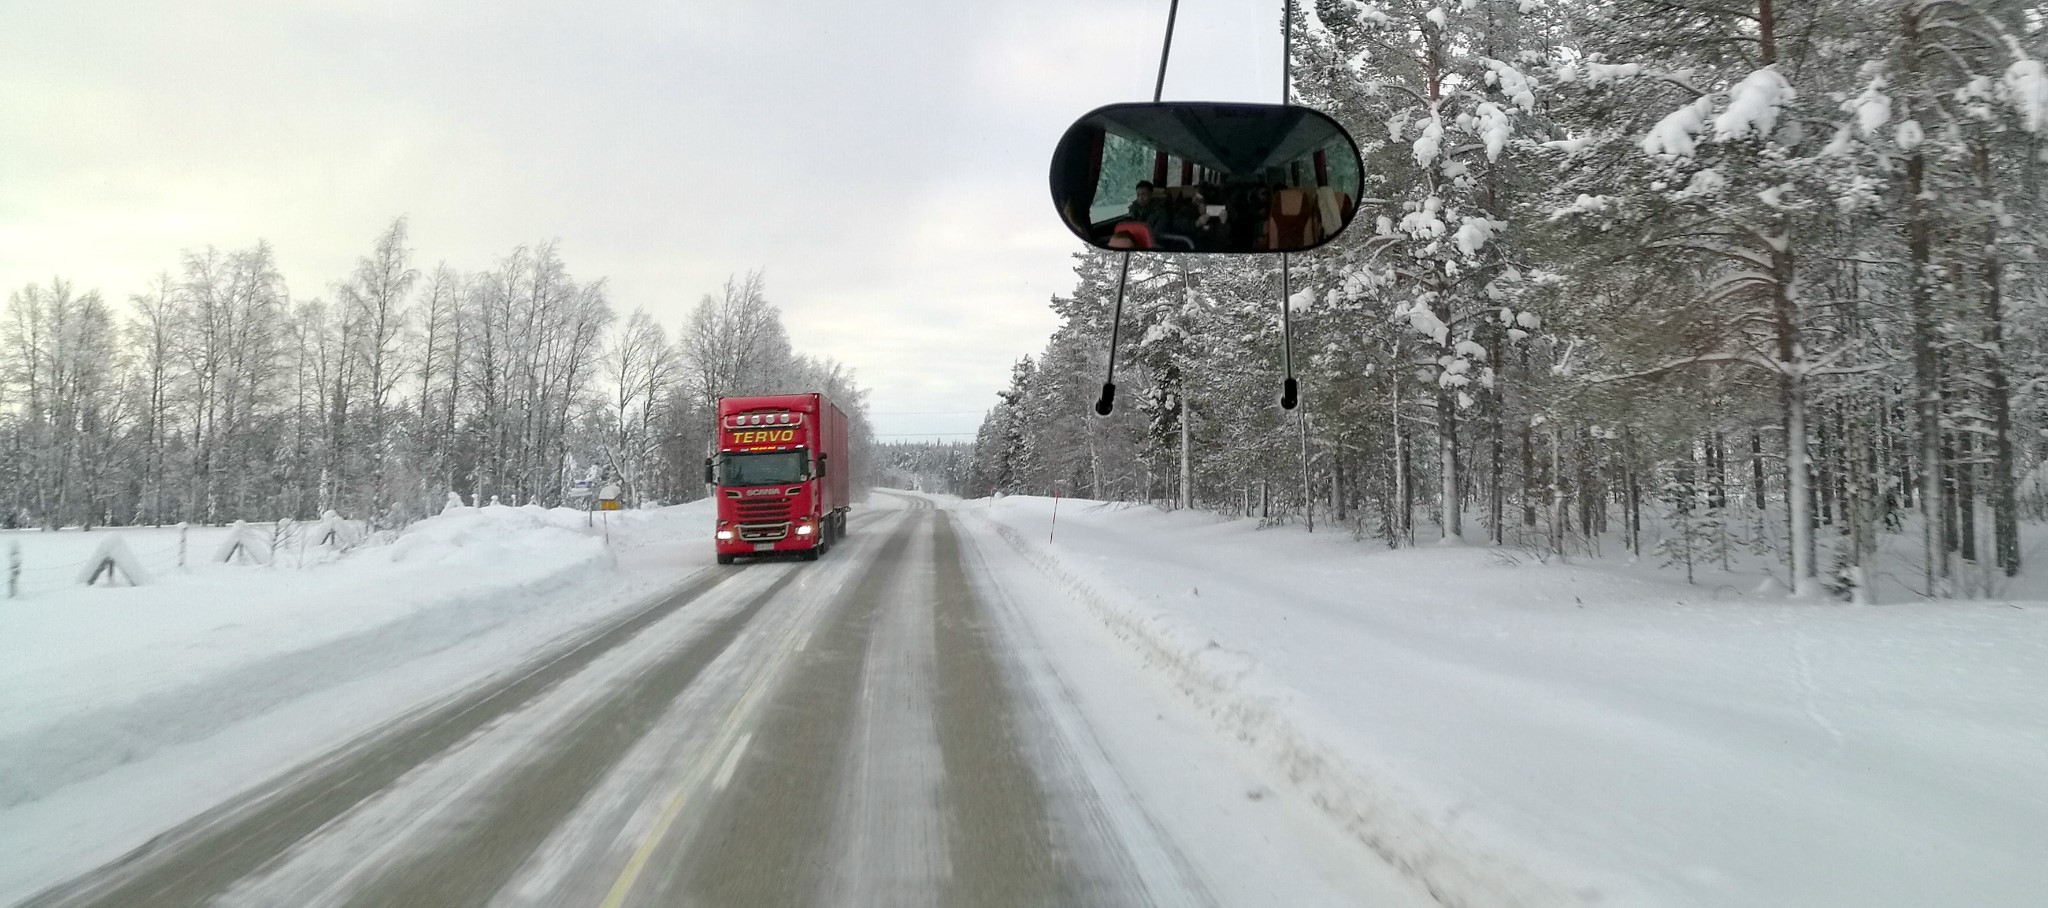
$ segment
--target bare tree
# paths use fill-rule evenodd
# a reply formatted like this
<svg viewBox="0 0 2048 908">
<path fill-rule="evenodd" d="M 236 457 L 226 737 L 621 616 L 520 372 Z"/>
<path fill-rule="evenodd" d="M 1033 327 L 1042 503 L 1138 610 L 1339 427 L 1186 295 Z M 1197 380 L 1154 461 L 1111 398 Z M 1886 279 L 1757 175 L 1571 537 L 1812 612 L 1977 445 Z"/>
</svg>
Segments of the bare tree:
<svg viewBox="0 0 2048 908">
<path fill-rule="evenodd" d="M 409 318 L 409 296 L 419 274 L 411 265 L 411 251 L 407 246 L 407 221 L 401 216 L 379 237 L 371 254 L 360 259 L 351 278 L 337 287 L 337 295 L 342 307 L 344 324 L 351 327 L 344 345 L 354 362 L 351 372 L 360 384 L 358 403 L 367 408 L 367 431 L 360 439 L 360 449 L 367 453 L 363 467 L 367 476 L 380 480 L 386 477 L 385 462 L 389 444 L 388 427 L 391 396 L 403 373 L 398 361 L 400 336 Z M 374 506 L 368 500 L 351 503 L 373 513 L 379 507 L 388 506 L 394 489 L 382 488 Z"/>
</svg>

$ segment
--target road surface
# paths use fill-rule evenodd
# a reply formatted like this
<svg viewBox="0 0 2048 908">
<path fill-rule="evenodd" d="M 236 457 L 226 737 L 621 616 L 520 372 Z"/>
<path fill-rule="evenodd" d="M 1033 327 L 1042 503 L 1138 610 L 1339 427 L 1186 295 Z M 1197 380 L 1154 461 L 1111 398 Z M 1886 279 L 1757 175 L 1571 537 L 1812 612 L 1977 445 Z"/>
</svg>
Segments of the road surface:
<svg viewBox="0 0 2048 908">
<path fill-rule="evenodd" d="M 1304 805 L 1280 795 L 1099 629 L 1054 608 L 1057 591 L 1025 581 L 990 536 L 921 497 L 891 493 L 857 516 L 849 537 L 817 563 L 764 562 L 696 571 L 647 607 L 424 711 L 405 717 L 156 838 L 148 847 L 28 901 L 31 906 L 775 906 L 1416 905 L 1427 901 Z"/>
</svg>

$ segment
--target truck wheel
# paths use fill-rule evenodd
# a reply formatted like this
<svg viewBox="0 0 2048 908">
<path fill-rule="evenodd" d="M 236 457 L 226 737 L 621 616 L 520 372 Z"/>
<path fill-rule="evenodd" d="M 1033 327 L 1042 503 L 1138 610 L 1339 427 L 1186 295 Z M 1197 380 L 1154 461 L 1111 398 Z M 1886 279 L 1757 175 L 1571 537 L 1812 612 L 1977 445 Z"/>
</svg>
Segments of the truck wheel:
<svg viewBox="0 0 2048 908">
<path fill-rule="evenodd" d="M 716 557 L 718 565 L 730 565 L 735 563 L 736 556 L 729 554 L 718 554 Z"/>
</svg>

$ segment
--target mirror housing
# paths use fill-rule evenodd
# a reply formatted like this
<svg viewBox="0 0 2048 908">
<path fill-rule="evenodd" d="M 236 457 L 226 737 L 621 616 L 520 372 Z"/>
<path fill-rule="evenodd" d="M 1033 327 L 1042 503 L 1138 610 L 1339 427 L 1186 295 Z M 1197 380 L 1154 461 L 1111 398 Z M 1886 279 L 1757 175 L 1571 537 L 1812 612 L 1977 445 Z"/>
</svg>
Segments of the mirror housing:
<svg viewBox="0 0 2048 908">
<path fill-rule="evenodd" d="M 715 458 L 706 457 L 704 467 L 704 482 L 708 485 L 715 485 Z"/>
<path fill-rule="evenodd" d="M 1069 127 L 1054 151 L 1050 176 L 1052 200 L 1061 220 L 1078 238 L 1100 249 L 1208 253 L 1270 253 L 1307 251 L 1335 239 L 1356 217 L 1364 164 L 1355 142 L 1339 123 L 1321 112 L 1302 106 L 1207 102 L 1115 103 L 1089 112 Z"/>
<path fill-rule="evenodd" d="M 815 462 L 815 478 L 822 478 L 826 475 L 827 467 L 826 469 L 827 454 L 820 452 L 816 455 Z"/>
</svg>

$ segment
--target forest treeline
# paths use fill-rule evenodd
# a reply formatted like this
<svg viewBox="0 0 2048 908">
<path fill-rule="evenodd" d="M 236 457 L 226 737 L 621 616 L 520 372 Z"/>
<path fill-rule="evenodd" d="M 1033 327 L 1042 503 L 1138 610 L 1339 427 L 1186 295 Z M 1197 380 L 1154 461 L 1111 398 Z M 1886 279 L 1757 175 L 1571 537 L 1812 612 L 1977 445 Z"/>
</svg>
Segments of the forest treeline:
<svg viewBox="0 0 2048 908">
<path fill-rule="evenodd" d="M 1133 256 L 1119 381 L 1125 406 L 1107 420 L 1089 412 L 1104 373 L 1117 254 L 1079 254 L 1076 289 L 1051 301 L 1063 322 L 1041 355 L 1020 361 L 978 436 L 965 491 L 1059 491 L 1340 523 L 1398 545 L 1449 537 L 1574 551 L 1603 536 L 1641 553 L 1645 525 L 1711 525 L 1781 559 L 1795 589 L 1859 595 L 1874 555 L 1888 539 L 1911 538 L 1912 564 L 1886 567 L 1931 596 L 1985 592 L 2021 567 L 2020 521 L 2043 510 L 2033 473 L 2042 458 L 2048 151 L 2048 36 L 2039 4 L 1996 0 L 1834 0 L 1783 6 L 1772 0 L 1468 0 L 1458 3 L 1303 0 L 1293 21 L 1292 99 L 1335 115 L 1360 141 L 1367 172 L 1358 222 L 1335 243 L 1292 260 L 1294 323 L 1305 406 L 1280 410 L 1280 276 L 1277 258 Z"/>
<path fill-rule="evenodd" d="M 401 217 L 323 298 L 293 294 L 269 245 L 195 251 L 122 302 L 59 278 L 10 291 L 0 325 L 0 491 L 7 527 L 303 519 L 330 510 L 385 526 L 439 511 L 451 490 L 476 503 L 559 505 L 570 482 L 585 478 L 616 481 L 630 504 L 700 498 L 717 396 L 822 389 L 849 413 L 857 464 L 873 441 L 863 392 L 842 364 L 795 353 L 758 270 L 704 296 L 673 332 L 640 307 L 619 319 L 604 280 L 574 277 L 553 241 L 515 248 L 483 271 L 421 265 Z"/>
</svg>

